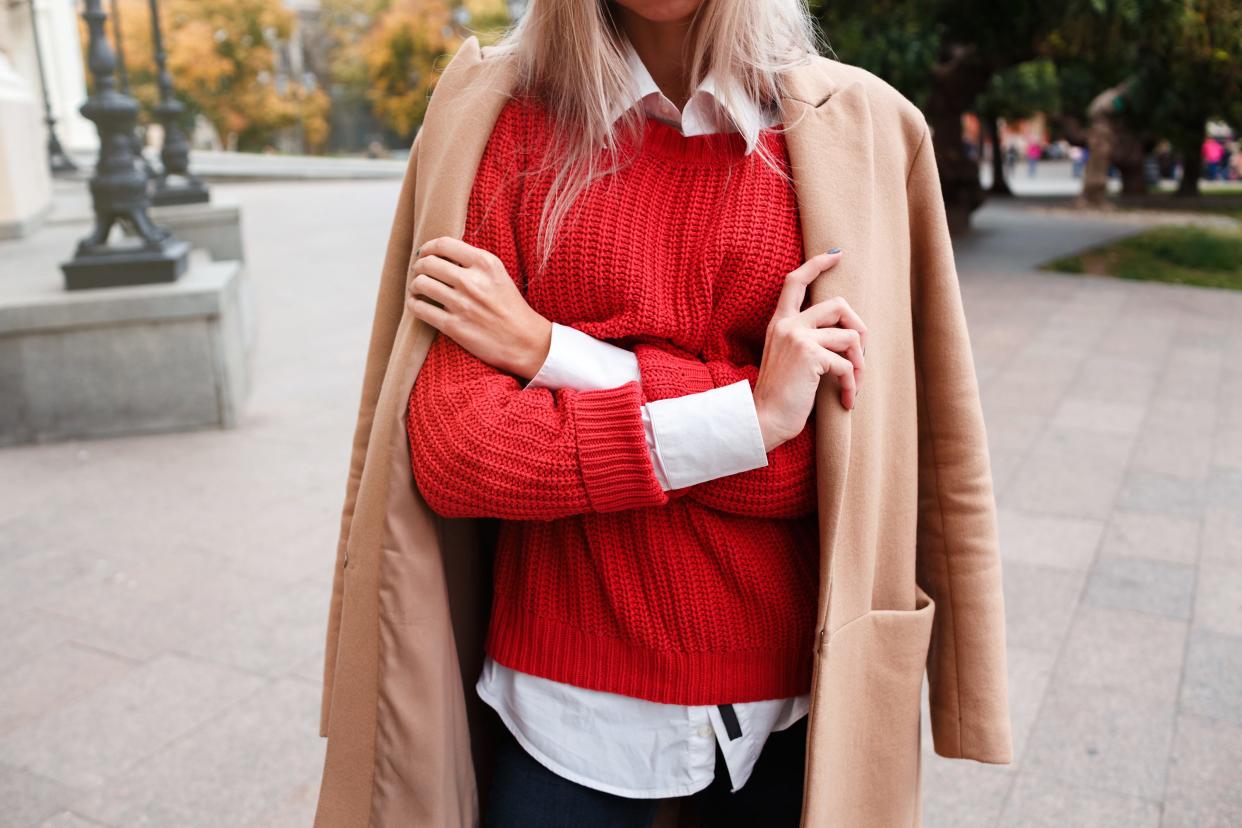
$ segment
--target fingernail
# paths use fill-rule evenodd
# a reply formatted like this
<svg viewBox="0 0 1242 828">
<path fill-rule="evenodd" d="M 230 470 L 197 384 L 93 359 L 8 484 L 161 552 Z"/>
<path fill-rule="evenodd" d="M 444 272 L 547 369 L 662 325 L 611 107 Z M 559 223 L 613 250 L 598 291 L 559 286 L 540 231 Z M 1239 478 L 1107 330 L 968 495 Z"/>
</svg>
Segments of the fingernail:
<svg viewBox="0 0 1242 828">
<path fill-rule="evenodd" d="M 833 247 L 826 252 L 829 254 L 835 254 L 841 252 L 841 248 L 839 247 Z"/>
<path fill-rule="evenodd" d="M 415 256 L 417 256 L 419 255 L 421 250 L 421 246 L 415 249 Z"/>
</svg>

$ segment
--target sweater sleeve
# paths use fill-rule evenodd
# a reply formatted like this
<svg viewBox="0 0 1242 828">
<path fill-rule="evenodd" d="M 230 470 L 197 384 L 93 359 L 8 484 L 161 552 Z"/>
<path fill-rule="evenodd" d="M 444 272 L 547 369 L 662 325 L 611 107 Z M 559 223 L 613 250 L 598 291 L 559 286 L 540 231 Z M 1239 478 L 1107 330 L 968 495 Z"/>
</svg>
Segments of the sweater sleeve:
<svg viewBox="0 0 1242 828">
<path fill-rule="evenodd" d="M 660 505 L 668 501 L 655 476 L 640 415 L 641 389 L 636 381 L 615 388 L 584 391 L 523 387 L 517 378 L 483 362 L 447 336 L 436 335 L 410 393 L 407 422 L 412 468 L 420 491 L 432 509 L 444 516 L 544 520 L 591 512 L 605 512 Z M 523 107 L 505 106 L 482 155 L 469 200 L 463 240 L 495 254 L 524 293 L 526 283 L 516 223 L 525 175 L 528 115 Z"/>
<path fill-rule="evenodd" d="M 411 391 L 407 424 L 413 474 L 423 496 L 432 509 L 445 517 L 491 517 L 520 520 L 547 520 L 591 512 L 606 512 L 663 505 L 668 499 L 655 477 L 640 416 L 641 389 L 635 381 L 612 389 L 581 391 L 521 387 L 519 380 L 482 362 L 445 335 L 436 336 Z"/>
<path fill-rule="evenodd" d="M 710 480 L 678 491 L 709 507 L 741 516 L 772 518 L 793 518 L 813 513 L 817 507 L 813 429 L 808 424 L 794 437 L 769 452 L 766 466 Z M 634 349 L 638 360 L 644 401 L 672 398 L 728 385 L 745 379 L 753 389 L 758 376 L 758 366 L 719 360 L 704 361 L 650 344 L 639 344 Z"/>
</svg>

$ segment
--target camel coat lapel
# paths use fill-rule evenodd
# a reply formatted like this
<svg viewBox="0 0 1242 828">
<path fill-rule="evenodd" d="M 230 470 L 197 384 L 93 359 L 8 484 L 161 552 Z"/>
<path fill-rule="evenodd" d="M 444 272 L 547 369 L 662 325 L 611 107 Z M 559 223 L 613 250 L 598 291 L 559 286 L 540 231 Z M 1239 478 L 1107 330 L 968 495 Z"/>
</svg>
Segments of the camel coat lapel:
<svg viewBox="0 0 1242 828">
<path fill-rule="evenodd" d="M 861 70 L 819 57 L 789 74 L 782 105 L 807 257 L 836 244 L 846 251 L 842 262 L 811 285 L 812 300 L 843 295 L 869 324 L 868 381 L 854 411 L 846 412 L 827 382 L 816 405 L 821 571 L 803 826 L 916 826 L 920 824 L 920 694 L 925 671 L 929 679 L 934 747 L 941 755 L 1004 763 L 1011 758 L 1005 675 L 1003 606 L 986 438 L 934 162 L 921 113 L 887 85 Z M 409 393 L 435 331 L 403 312 L 412 250 L 430 237 L 463 234 L 469 192 L 488 137 L 515 79 L 510 62 L 488 56 L 473 36 L 459 48 L 438 83 L 403 180 L 383 266 L 348 479 L 329 612 L 320 731 L 328 740 L 316 821 L 319 828 L 477 825 L 492 737 L 473 687 L 481 662 L 489 608 L 493 520 L 443 520 L 424 504 L 411 475 L 403 414 Z"/>
</svg>

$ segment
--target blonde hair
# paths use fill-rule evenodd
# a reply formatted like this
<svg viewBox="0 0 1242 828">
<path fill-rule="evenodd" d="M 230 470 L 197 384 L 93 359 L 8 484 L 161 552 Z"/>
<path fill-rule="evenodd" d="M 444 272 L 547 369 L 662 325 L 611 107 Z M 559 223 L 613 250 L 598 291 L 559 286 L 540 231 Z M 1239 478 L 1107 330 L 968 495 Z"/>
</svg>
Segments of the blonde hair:
<svg viewBox="0 0 1242 828">
<path fill-rule="evenodd" d="M 630 72 L 624 56 L 624 33 L 614 15 L 612 0 L 530 0 L 524 15 L 488 50 L 492 55 L 509 57 L 517 61 L 517 80 L 513 95 L 534 96 L 547 111 L 554 125 L 554 144 L 545 160 L 545 169 L 555 166 L 556 174 L 542 209 L 537 236 L 540 268 L 548 261 L 557 229 L 576 198 L 594 180 L 618 169 L 618 147 L 623 136 L 635 142 L 642 136 L 644 114 L 633 106 L 613 122 L 614 102 L 628 95 Z M 803 0 L 702 0 L 694 15 L 686 41 L 685 63 L 689 68 L 689 88 L 696 88 L 709 73 L 717 79 L 716 92 L 726 105 L 733 105 L 732 95 L 741 94 L 758 106 L 776 106 L 784 92 L 781 73 L 807 61 L 821 49 L 820 33 Z M 781 170 L 762 141 L 754 150 L 773 170 Z M 600 150 L 606 150 L 610 164 L 600 164 Z M 777 131 L 788 130 L 793 124 L 783 124 Z"/>
</svg>

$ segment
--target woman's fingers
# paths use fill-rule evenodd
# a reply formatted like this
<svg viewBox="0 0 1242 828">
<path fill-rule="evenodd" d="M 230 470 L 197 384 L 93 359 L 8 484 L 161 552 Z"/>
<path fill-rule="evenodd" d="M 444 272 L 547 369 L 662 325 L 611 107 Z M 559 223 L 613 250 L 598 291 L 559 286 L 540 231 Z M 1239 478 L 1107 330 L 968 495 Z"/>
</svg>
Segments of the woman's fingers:
<svg viewBox="0 0 1242 828">
<path fill-rule="evenodd" d="M 836 378 L 841 391 L 841 403 L 847 409 L 852 409 L 857 395 L 858 385 L 855 375 L 853 362 L 838 354 L 825 349 L 822 364 L 825 373 L 830 374 Z"/>
<path fill-rule="evenodd" d="M 800 317 L 804 323 L 811 327 L 820 328 L 831 326 L 838 326 L 857 331 L 860 337 L 860 342 L 865 348 L 867 328 L 858 315 L 848 304 L 844 298 L 837 296 L 814 304 L 799 313 Z"/>
<path fill-rule="evenodd" d="M 460 284 L 466 269 L 456 263 L 436 254 L 427 254 L 417 258 L 411 268 L 412 272 L 416 274 L 427 274 L 448 285 L 455 287 Z"/>
<path fill-rule="evenodd" d="M 453 288 L 441 281 L 425 273 L 420 273 L 411 281 L 410 294 L 424 296 L 434 300 L 444 307 L 449 308 L 453 307 L 457 300 L 457 293 Z"/>
<path fill-rule="evenodd" d="M 420 245 L 416 255 L 423 256 L 433 255 L 448 259 L 462 267 L 479 266 L 485 264 L 485 251 L 456 238 L 449 236 L 440 236 L 432 239 Z"/>
<path fill-rule="evenodd" d="M 805 296 L 807 286 L 824 271 L 831 268 L 840 260 L 842 254 L 839 249 L 834 253 L 821 253 L 809 259 L 797 268 L 787 274 L 779 297 L 773 319 L 798 314 Z"/>
<path fill-rule="evenodd" d="M 422 298 L 409 296 L 406 304 L 413 316 L 429 324 L 438 330 L 444 332 L 450 319 L 449 313 L 443 309 Z"/>
<path fill-rule="evenodd" d="M 859 333 L 850 329 L 835 327 L 816 328 L 810 334 L 813 340 L 826 349 L 839 354 L 851 362 L 853 366 L 856 379 L 860 380 L 864 367 L 864 356 Z"/>
</svg>

